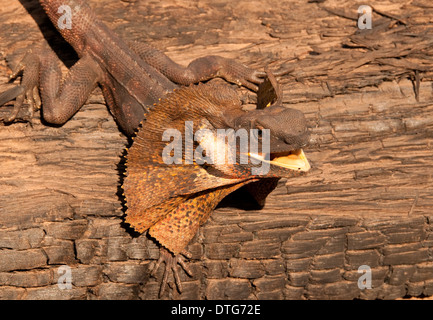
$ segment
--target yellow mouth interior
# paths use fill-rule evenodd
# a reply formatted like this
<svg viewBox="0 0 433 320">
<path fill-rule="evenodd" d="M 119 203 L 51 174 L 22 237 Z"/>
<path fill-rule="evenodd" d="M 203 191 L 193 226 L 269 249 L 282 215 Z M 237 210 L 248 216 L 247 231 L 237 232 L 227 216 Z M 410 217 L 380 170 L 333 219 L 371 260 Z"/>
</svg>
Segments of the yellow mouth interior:
<svg viewBox="0 0 433 320">
<path fill-rule="evenodd" d="M 261 161 L 292 170 L 301 171 L 305 172 L 310 170 L 311 167 L 302 149 L 294 150 L 285 155 L 278 156 L 274 156 L 271 154 L 270 160 L 266 160 L 262 155 L 250 153 L 249 154 L 250 157 L 257 159 Z"/>
</svg>

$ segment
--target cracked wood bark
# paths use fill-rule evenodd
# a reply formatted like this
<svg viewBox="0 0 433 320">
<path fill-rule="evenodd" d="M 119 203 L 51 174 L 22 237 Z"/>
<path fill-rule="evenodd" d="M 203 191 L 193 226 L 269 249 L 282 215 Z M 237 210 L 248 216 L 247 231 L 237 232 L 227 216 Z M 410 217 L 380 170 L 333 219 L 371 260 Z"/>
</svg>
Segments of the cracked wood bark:
<svg viewBox="0 0 433 320">
<path fill-rule="evenodd" d="M 193 278 L 185 276 L 184 294 L 173 292 L 163 298 L 216 299 L 367 299 L 433 295 L 432 229 L 433 197 L 431 168 L 433 163 L 432 140 L 433 118 L 432 89 L 432 39 L 429 31 L 433 9 L 427 1 L 389 1 L 372 4 L 379 14 L 373 12 L 373 30 L 360 33 L 356 27 L 357 7 L 350 2 L 327 1 L 323 3 L 286 2 L 264 1 L 211 2 L 175 1 L 125 3 L 113 0 L 91 1 L 99 17 L 126 39 L 150 41 L 181 64 L 206 54 L 218 54 L 238 59 L 258 69 L 268 65 L 293 69 L 292 73 L 282 79 L 286 102 L 305 112 L 313 132 L 313 144 L 306 152 L 314 167 L 308 176 L 282 182 L 269 198 L 263 210 L 245 210 L 246 204 L 239 200 L 235 207 L 220 206 L 191 243 Z M 82 110 L 62 127 L 47 126 L 36 116 L 32 125 L 20 123 L 0 127 L 0 298 L 9 299 L 155 299 L 159 288 L 157 282 L 148 276 L 148 267 L 158 256 L 158 247 L 144 235 L 133 234 L 122 222 L 123 213 L 121 191 L 122 157 L 127 141 L 120 133 L 105 107 L 100 93 L 96 91 Z M 1 1 L 0 14 L 0 92 L 10 86 L 5 84 L 9 72 L 4 58 L 16 59 L 31 42 L 47 39 L 69 66 L 76 57 L 57 35 L 35 1 Z M 58 267 L 64 264 L 72 268 L 72 290 L 58 290 Z M 372 289 L 359 289 L 357 284 L 360 265 L 369 265 L 372 271 Z M 254 95 L 240 89 L 247 103 L 254 100 Z M 0 108 L 3 116 L 9 108 Z M 242 199 L 241 193 L 231 199 Z"/>
</svg>

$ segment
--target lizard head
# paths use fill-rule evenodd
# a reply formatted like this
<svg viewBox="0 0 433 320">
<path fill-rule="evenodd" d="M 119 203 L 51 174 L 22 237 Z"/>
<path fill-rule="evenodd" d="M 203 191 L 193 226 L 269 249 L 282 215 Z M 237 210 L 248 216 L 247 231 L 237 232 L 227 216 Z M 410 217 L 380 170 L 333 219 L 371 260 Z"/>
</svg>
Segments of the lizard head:
<svg viewBox="0 0 433 320">
<path fill-rule="evenodd" d="M 281 88 L 272 73 L 268 72 L 264 81 L 260 84 L 258 94 L 258 104 L 257 109 L 246 112 L 241 112 L 239 106 L 225 109 L 226 111 L 213 117 L 208 117 L 210 124 L 203 126 L 207 129 L 213 129 L 215 138 L 198 140 L 200 144 L 207 150 L 212 149 L 214 153 L 211 158 L 215 163 L 215 158 L 223 158 L 222 154 L 226 154 L 231 151 L 236 153 L 236 163 L 230 167 L 226 162 L 219 166 L 214 163 L 209 165 L 229 175 L 231 169 L 239 175 L 249 176 L 258 173 L 264 177 L 289 177 L 309 171 L 310 165 L 303 150 L 310 142 L 310 134 L 304 114 L 300 111 L 283 105 Z M 236 143 L 229 143 L 235 139 L 226 139 L 219 137 L 213 128 L 229 128 L 234 130 L 235 138 L 241 139 Z M 233 95 L 228 100 L 237 101 Z M 225 144 L 225 149 L 217 147 Z M 247 162 L 244 157 L 250 158 Z"/>
<path fill-rule="evenodd" d="M 270 165 L 270 171 L 284 176 L 286 171 L 298 171 L 305 172 L 309 170 L 310 166 L 302 149 L 309 144 L 310 134 L 304 114 L 299 110 L 285 107 L 281 105 L 272 105 L 263 109 L 256 109 L 249 112 L 234 119 L 235 128 L 244 128 L 253 134 L 252 139 L 257 139 L 257 151 L 249 150 L 249 156 L 257 160 L 264 161 Z"/>
</svg>

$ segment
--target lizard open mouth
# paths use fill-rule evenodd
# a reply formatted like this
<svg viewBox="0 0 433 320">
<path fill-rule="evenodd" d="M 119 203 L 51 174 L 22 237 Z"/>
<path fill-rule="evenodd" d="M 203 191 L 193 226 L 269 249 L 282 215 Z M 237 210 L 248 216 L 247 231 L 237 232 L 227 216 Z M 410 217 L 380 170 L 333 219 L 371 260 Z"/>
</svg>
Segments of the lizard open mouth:
<svg viewBox="0 0 433 320">
<path fill-rule="evenodd" d="M 249 156 L 260 161 L 269 163 L 273 165 L 278 166 L 292 170 L 307 172 L 311 167 L 302 149 L 298 149 L 283 153 L 271 153 L 264 156 L 259 154 L 249 153 Z"/>
</svg>

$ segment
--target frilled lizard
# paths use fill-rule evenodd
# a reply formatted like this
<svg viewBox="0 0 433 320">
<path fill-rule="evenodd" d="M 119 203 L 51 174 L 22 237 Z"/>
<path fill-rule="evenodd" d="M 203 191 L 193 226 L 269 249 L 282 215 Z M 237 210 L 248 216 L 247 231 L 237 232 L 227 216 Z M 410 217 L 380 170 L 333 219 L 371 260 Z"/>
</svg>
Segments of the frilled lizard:
<svg viewBox="0 0 433 320">
<path fill-rule="evenodd" d="M 64 124 L 79 110 L 95 87 L 99 84 L 111 113 L 121 129 L 130 137 L 136 135 L 127 157 L 127 175 L 123 185 L 128 208 L 126 220 L 136 231 L 143 232 L 147 230 L 163 247 L 154 271 L 165 261 L 166 267 L 160 293 L 164 291 L 170 271 L 180 291 L 181 285 L 177 268 L 178 263 L 190 274 L 189 270 L 181 255 L 200 225 L 206 221 L 212 211 L 225 196 L 245 185 L 260 205 L 275 187 L 279 178 L 302 174 L 311 168 L 301 148 L 308 143 L 309 135 L 303 113 L 282 106 L 280 90 L 272 74 L 253 70 L 236 61 L 216 56 L 208 56 L 194 60 L 186 68 L 178 65 L 161 52 L 144 43 L 126 43 L 99 21 L 86 3 L 80 0 L 40 0 L 41 5 L 64 39 L 70 43 L 80 58 L 63 80 L 58 59 L 51 49 L 42 47 L 28 52 L 12 73 L 11 80 L 23 72 L 22 83 L 0 95 L 0 106 L 16 98 L 12 114 L 3 122 L 13 122 L 27 97 L 31 114 L 42 105 L 42 117 L 51 124 Z M 176 89 L 181 86 L 205 81 L 219 76 L 229 81 L 256 91 L 260 83 L 258 98 L 259 109 L 248 112 L 242 111 L 241 103 L 235 91 L 228 86 L 205 84 Z M 200 131 L 206 133 L 189 144 L 183 143 L 175 163 L 166 163 L 163 152 L 171 142 L 163 137 L 167 130 L 180 133 L 180 141 L 184 142 L 188 129 L 193 136 Z M 239 143 L 230 144 L 225 137 L 222 142 L 217 133 L 221 129 L 254 133 L 258 148 L 239 149 Z M 234 161 L 200 162 L 187 156 L 195 153 L 200 147 L 209 161 L 220 154 L 234 149 Z M 265 164 L 269 168 L 265 171 L 254 171 Z M 141 129 L 135 133 L 141 122 Z"/>
<path fill-rule="evenodd" d="M 167 251 L 162 251 L 161 256 L 154 269 L 155 272 L 161 262 L 165 262 L 166 268 L 161 288 L 161 294 L 165 287 L 169 272 L 173 272 L 178 289 L 182 289 L 177 269 L 177 263 L 181 265 L 188 274 L 191 274 L 181 254 L 185 254 L 185 248 L 196 233 L 200 225 L 206 221 L 213 210 L 225 196 L 245 185 L 258 204 L 263 205 L 266 197 L 276 186 L 280 177 L 290 177 L 303 174 L 309 170 L 310 166 L 302 149 L 309 141 L 309 136 L 304 115 L 300 111 L 281 106 L 281 93 L 273 75 L 269 73 L 269 78 L 261 85 L 258 93 L 259 103 L 266 107 L 246 112 L 242 110 L 241 102 L 235 91 L 228 86 L 205 84 L 175 90 L 159 103 L 150 111 L 137 134 L 127 156 L 127 176 L 123 184 L 128 208 L 126 220 L 136 231 L 143 232 L 147 230 Z M 235 143 L 224 135 L 218 135 L 218 131 L 223 129 L 227 132 L 243 132 L 257 133 L 248 137 L 257 142 L 256 149 L 250 144 L 243 150 L 239 143 Z M 201 161 L 203 152 L 207 157 L 206 162 L 188 159 L 188 154 L 192 155 L 191 148 Z M 171 161 L 166 160 L 167 148 L 174 143 Z M 206 133 L 196 136 L 193 143 L 188 143 L 187 138 L 204 131 Z M 169 140 L 163 136 L 169 131 L 176 134 Z M 228 157 L 229 151 L 234 151 L 234 157 L 230 163 Z M 176 145 L 180 151 L 176 160 L 174 154 Z M 267 163 L 267 171 L 257 170 Z M 270 150 L 260 152 L 267 143 Z M 219 154 L 224 161 L 215 161 Z M 267 129 L 269 134 L 266 139 L 264 133 Z M 241 161 L 246 154 L 247 160 Z"/>
</svg>

